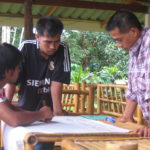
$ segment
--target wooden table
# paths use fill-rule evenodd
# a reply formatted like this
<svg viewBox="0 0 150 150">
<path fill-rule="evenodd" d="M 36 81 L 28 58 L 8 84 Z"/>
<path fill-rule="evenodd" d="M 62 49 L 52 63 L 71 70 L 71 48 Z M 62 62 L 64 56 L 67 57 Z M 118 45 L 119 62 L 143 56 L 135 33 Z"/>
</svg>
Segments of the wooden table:
<svg viewBox="0 0 150 150">
<path fill-rule="evenodd" d="M 40 126 L 48 126 L 49 128 L 48 130 L 51 130 L 53 125 L 52 123 L 48 124 L 49 125 L 43 124 L 39 125 L 37 124 L 25 127 L 20 127 L 14 128 L 10 127 L 7 125 L 3 132 L 4 136 L 5 144 L 8 145 L 6 144 L 10 145 L 8 141 L 7 142 L 7 138 L 9 138 L 11 143 L 12 142 L 14 143 L 17 141 L 12 138 L 15 138 L 16 135 L 20 145 L 20 137 L 24 142 L 24 150 L 34 150 L 34 145 L 38 142 L 49 142 L 53 141 L 56 142 L 60 142 L 65 139 L 68 140 L 68 139 L 71 140 L 80 142 L 83 141 L 91 141 L 90 143 L 95 141 L 99 141 L 118 140 L 139 139 L 139 138 L 136 134 L 130 133 L 93 133 L 95 132 L 89 133 L 84 133 L 86 132 L 79 133 L 75 131 L 73 133 L 71 126 L 67 125 L 67 130 L 71 129 L 71 133 L 58 132 L 54 133 L 53 132 L 48 133 L 46 129 L 46 132 L 43 131 L 43 127 L 41 131 Z M 139 125 L 131 123 L 121 123 L 117 122 L 112 125 L 115 125 L 124 128 L 134 130 L 140 127 Z M 57 126 L 57 122 L 54 121 L 54 126 Z M 33 127 L 39 127 L 35 129 L 33 132 Z M 25 132 L 21 133 L 19 132 L 23 130 Z M 11 149 L 13 150 L 13 145 L 11 145 Z M 59 128 L 58 129 L 62 128 L 58 125 Z M 95 128 L 95 123 L 94 126 Z M 78 127 L 77 130 L 78 132 Z M 5 138 L 6 136 L 6 140 Z"/>
<path fill-rule="evenodd" d="M 132 143 L 137 143 L 138 145 L 138 150 L 149 150 L 150 148 L 150 138 L 145 138 L 136 136 L 132 131 L 130 134 L 126 134 L 125 136 L 114 135 L 112 134 L 109 136 L 106 135 L 106 138 L 105 136 L 99 140 L 94 140 L 88 139 L 84 140 L 80 139 L 81 140 L 77 139 L 77 140 L 64 139 L 61 143 L 62 150 L 105 150 L 105 146 L 108 142 L 112 142 L 118 144 L 116 143 L 121 143 L 125 144 L 129 142 Z M 124 128 L 133 130 L 137 129 L 142 126 L 134 123 L 129 122 L 127 123 L 122 123 L 117 121 L 115 124 L 117 126 Z"/>
<path fill-rule="evenodd" d="M 63 142 L 62 140 L 61 146 L 62 144 L 62 149 L 65 150 L 105 150 L 105 144 L 107 144 L 108 140 L 104 141 L 97 141 L 99 140 L 95 141 L 94 140 L 92 141 L 76 141 L 64 140 Z M 149 150 L 150 148 L 150 139 L 131 139 L 129 140 L 114 140 L 113 142 L 117 144 L 118 143 L 122 143 L 122 144 L 130 142 L 130 143 L 132 142 L 133 143 L 137 143 L 138 145 L 138 150 Z"/>
</svg>

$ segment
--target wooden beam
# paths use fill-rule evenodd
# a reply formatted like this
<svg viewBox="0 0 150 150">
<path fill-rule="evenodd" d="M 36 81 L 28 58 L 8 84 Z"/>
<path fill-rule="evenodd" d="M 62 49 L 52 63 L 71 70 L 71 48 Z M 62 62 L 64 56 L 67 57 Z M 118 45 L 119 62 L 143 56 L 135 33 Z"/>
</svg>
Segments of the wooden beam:
<svg viewBox="0 0 150 150">
<path fill-rule="evenodd" d="M 66 18 L 59 17 L 60 20 L 64 21 L 68 21 L 81 22 L 95 23 L 102 23 L 103 25 L 104 21 L 105 20 L 92 20 L 80 19 Z M 19 18 L 23 18 L 24 16 L 25 15 L 20 15 L 16 14 L 12 15 L 13 14 L 1 14 L 0 12 L 0 17 L 10 17 L 15 18 L 13 17 Z M 34 19 L 38 19 L 42 17 L 43 16 L 32 15 L 32 16 Z"/>
<path fill-rule="evenodd" d="M 34 0 L 33 3 L 35 5 L 44 5 L 64 7 L 82 8 L 88 9 L 92 9 L 107 10 L 118 10 L 124 8 L 124 9 L 128 9 L 135 12 L 147 13 L 148 9 L 147 7 L 136 3 L 128 4 L 124 4 L 108 3 L 101 2 L 85 1 L 80 1 L 76 0 L 72 1 L 68 0 Z M 23 0 L 0 0 L 0 2 L 7 3 L 22 3 L 25 1 Z"/>
<path fill-rule="evenodd" d="M 131 4 L 136 2 L 136 0 L 122 0 L 123 2 L 127 4 Z"/>
<path fill-rule="evenodd" d="M 143 5 L 148 6 L 150 6 L 150 1 L 142 0 L 137 0 L 136 2 Z"/>
<path fill-rule="evenodd" d="M 22 14 L 18 14 L 4 13 L 0 13 L 0 17 L 12 17 L 19 18 L 23 18 L 25 16 Z M 37 19 L 43 16 L 37 15 L 32 15 L 33 18 L 37 18 Z"/>
<path fill-rule="evenodd" d="M 25 0 L 0 0 L 0 3 L 15 3 L 24 4 Z"/>
<path fill-rule="evenodd" d="M 48 12 L 44 15 L 47 16 L 51 16 L 53 13 L 58 7 L 53 7 L 48 10 Z"/>
<path fill-rule="evenodd" d="M 24 4 L 25 4 L 25 8 L 24 19 L 24 38 L 25 40 L 29 40 L 34 38 L 33 33 L 33 25 L 32 10 L 32 0 L 26 0 Z"/>
</svg>

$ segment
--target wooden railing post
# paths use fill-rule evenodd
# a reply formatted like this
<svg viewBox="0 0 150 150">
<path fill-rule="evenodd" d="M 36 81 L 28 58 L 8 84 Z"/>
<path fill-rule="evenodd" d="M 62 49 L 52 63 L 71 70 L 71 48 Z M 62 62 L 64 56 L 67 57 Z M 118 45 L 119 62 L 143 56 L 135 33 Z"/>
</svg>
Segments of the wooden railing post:
<svg viewBox="0 0 150 150">
<path fill-rule="evenodd" d="M 80 109 L 81 113 L 85 113 L 85 95 L 81 95 L 80 104 Z M 83 90 L 83 92 L 86 88 L 86 82 L 83 81 L 81 84 L 81 90 Z"/>
<path fill-rule="evenodd" d="M 97 113 L 100 114 L 101 114 L 101 101 L 100 99 L 101 91 L 100 92 L 101 88 L 99 85 L 100 84 L 97 84 Z"/>
<path fill-rule="evenodd" d="M 75 106 L 74 109 L 74 113 L 77 113 L 79 110 L 79 94 L 76 94 L 74 97 L 74 102 Z M 75 86 L 75 90 L 78 90 L 79 92 L 80 88 L 80 83 L 76 83 Z"/>
<path fill-rule="evenodd" d="M 31 133 L 27 133 L 24 139 L 24 150 L 34 150 L 34 146 L 38 143 L 37 135 L 36 137 L 35 135 Z"/>
<path fill-rule="evenodd" d="M 139 107 L 137 105 L 137 122 L 138 124 L 142 124 L 143 123 L 143 119 L 141 118 L 143 118 L 142 113 Z"/>
<path fill-rule="evenodd" d="M 91 87 L 89 87 L 88 90 L 89 92 L 87 102 L 87 113 L 89 114 L 93 114 L 94 112 L 94 89 Z"/>
</svg>

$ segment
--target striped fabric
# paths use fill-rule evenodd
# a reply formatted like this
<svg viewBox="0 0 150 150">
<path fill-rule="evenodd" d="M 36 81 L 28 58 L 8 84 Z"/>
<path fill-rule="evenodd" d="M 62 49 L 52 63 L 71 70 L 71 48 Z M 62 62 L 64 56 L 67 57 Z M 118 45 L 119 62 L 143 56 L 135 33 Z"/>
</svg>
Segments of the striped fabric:
<svg viewBox="0 0 150 150">
<path fill-rule="evenodd" d="M 137 41 L 131 48 L 129 51 L 129 57 L 130 55 L 129 63 L 128 82 L 128 88 L 126 92 L 126 97 L 129 99 L 134 101 L 138 103 L 142 111 L 144 117 L 146 121 L 150 124 L 150 117 L 148 100 L 150 99 L 150 28 L 147 28 L 143 29 L 141 36 Z"/>
<path fill-rule="evenodd" d="M 68 46 L 63 42 L 59 43 L 64 46 L 64 72 L 70 72 L 70 66 L 69 53 Z"/>
</svg>

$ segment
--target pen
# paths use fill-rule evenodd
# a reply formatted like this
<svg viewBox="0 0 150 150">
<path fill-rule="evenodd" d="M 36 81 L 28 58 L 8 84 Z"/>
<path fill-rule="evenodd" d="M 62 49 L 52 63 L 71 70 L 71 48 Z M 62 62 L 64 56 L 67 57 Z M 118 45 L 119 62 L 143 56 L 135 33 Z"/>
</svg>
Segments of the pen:
<svg viewBox="0 0 150 150">
<path fill-rule="evenodd" d="M 115 123 L 115 121 L 114 117 L 107 117 L 103 120 L 113 123 Z"/>
<path fill-rule="evenodd" d="M 46 100 L 42 100 L 42 105 L 45 106 L 46 106 Z"/>
</svg>

